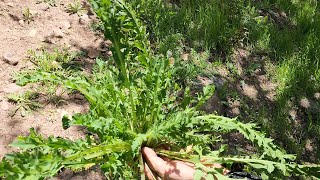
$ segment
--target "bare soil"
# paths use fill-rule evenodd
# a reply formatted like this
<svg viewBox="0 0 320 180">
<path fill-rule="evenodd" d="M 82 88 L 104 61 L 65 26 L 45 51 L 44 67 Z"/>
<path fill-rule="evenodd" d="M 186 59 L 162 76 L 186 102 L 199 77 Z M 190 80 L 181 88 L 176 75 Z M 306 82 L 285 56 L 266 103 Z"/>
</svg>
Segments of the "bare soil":
<svg viewBox="0 0 320 180">
<path fill-rule="evenodd" d="M 61 117 L 64 115 L 71 115 L 75 113 L 82 113 L 88 111 L 88 103 L 82 98 L 65 95 L 63 98 L 63 103 L 58 104 L 48 103 L 41 104 L 44 106 L 36 111 L 30 112 L 22 117 L 18 110 L 12 117 L 11 112 L 17 107 L 6 98 L 13 93 L 19 94 L 27 90 L 30 86 L 21 87 L 16 85 L 13 79 L 13 75 L 22 69 L 29 68 L 33 65 L 26 60 L 28 55 L 27 51 L 31 49 L 34 50 L 41 48 L 50 49 L 57 48 L 66 48 L 71 51 L 80 51 L 84 52 L 88 55 L 80 60 L 88 64 L 92 64 L 95 58 L 101 53 L 106 53 L 107 49 L 102 35 L 93 31 L 90 27 L 91 23 L 97 19 L 89 7 L 87 1 L 82 1 L 82 4 L 85 9 L 82 14 L 71 14 L 66 11 L 68 5 L 73 0 L 56 0 L 56 6 L 52 6 L 38 0 L 0 0 L 0 122 L 0 160 L 5 154 L 14 150 L 8 146 L 17 136 L 28 134 L 30 128 L 35 128 L 37 132 L 47 136 L 51 135 L 73 139 L 82 138 L 86 130 L 82 127 L 72 127 L 67 130 L 62 129 Z M 101 176 L 91 172 L 79 174 L 65 173 L 64 177 L 58 175 L 57 179 L 103 179 Z M 23 14 L 28 7 L 33 18 L 29 23 Z"/>
</svg>

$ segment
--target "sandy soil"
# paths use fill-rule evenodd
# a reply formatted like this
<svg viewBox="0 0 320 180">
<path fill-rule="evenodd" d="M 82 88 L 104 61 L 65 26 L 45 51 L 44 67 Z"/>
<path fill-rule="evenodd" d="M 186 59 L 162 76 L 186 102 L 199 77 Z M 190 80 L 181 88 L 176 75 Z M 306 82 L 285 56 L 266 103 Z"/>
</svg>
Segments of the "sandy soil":
<svg viewBox="0 0 320 180">
<path fill-rule="evenodd" d="M 107 50 L 104 41 L 101 35 L 90 29 L 91 23 L 97 19 L 90 10 L 86 1 L 81 1 L 83 6 L 88 8 L 81 14 L 71 14 L 66 11 L 68 5 L 73 0 L 56 0 L 56 6 L 51 6 L 38 0 L 0 0 L 0 121 L 0 159 L 7 153 L 14 149 L 7 147 L 18 135 L 26 135 L 32 127 L 45 136 L 53 135 L 73 139 L 81 138 L 85 132 L 84 128 L 80 127 L 73 127 L 67 130 L 63 130 L 61 122 L 61 117 L 66 114 L 70 115 L 80 112 L 84 112 L 88 110 L 88 104 L 83 98 L 66 96 L 63 103 L 59 105 L 47 103 L 44 107 L 23 117 L 18 111 L 14 116 L 10 116 L 10 112 L 17 106 L 8 101 L 8 95 L 15 93 L 20 93 L 26 91 L 29 87 L 20 87 L 15 84 L 13 78 L 14 74 L 24 68 L 28 68 L 33 65 L 25 60 L 27 57 L 27 51 L 31 49 L 43 48 L 50 49 L 57 47 L 62 48 L 67 48 L 71 51 L 79 51 L 86 52 L 88 56 L 81 60 L 92 64 L 94 58 Z M 73 178 L 68 173 L 67 179 L 90 179 L 91 176 L 84 173 L 80 174 L 74 174 L 78 177 Z M 33 18 L 29 23 L 23 18 L 23 12 L 29 8 Z M 101 179 L 97 175 L 93 175 L 94 179 Z M 66 179 L 60 176 L 58 179 Z"/>
</svg>

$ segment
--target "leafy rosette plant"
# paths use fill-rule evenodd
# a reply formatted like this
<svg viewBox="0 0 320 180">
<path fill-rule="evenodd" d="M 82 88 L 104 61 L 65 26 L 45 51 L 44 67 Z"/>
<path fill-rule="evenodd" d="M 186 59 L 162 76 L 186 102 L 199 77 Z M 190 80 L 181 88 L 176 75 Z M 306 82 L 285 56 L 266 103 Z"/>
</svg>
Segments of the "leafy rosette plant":
<svg viewBox="0 0 320 180">
<path fill-rule="evenodd" d="M 246 164 L 249 170 L 258 174 L 264 179 L 281 179 L 286 176 L 297 175 L 320 177 L 320 167 L 316 165 L 299 165 L 294 162 L 295 156 L 287 154 L 272 143 L 272 139 L 266 138 L 264 134 L 256 130 L 256 124 L 245 124 L 236 120 L 212 114 L 207 115 L 199 109 L 214 92 L 214 86 L 203 87 L 203 92 L 191 95 L 190 88 L 181 86 L 174 81 L 175 66 L 167 58 L 152 53 L 145 26 L 135 14 L 131 6 L 123 0 L 92 0 L 92 5 L 105 27 L 105 36 L 112 41 L 112 49 L 113 57 L 107 61 L 98 59 L 91 75 L 77 75 L 66 77 L 50 71 L 41 71 L 34 75 L 24 78 L 23 82 L 29 82 L 49 81 L 56 82 L 69 89 L 77 91 L 84 95 L 90 104 L 90 111 L 85 114 L 75 114 L 72 118 L 64 117 L 62 121 L 64 129 L 74 125 L 80 125 L 86 127 L 89 132 L 85 138 L 73 141 L 67 139 L 50 137 L 45 138 L 38 134 L 32 128 L 29 136 L 19 138 L 11 146 L 21 148 L 21 152 L 9 154 L 3 159 L 0 165 L 0 176 L 6 179 L 42 179 L 53 176 L 65 167 L 74 170 L 83 170 L 98 164 L 109 179 L 144 179 L 144 160 L 140 151 L 142 147 L 147 146 L 155 149 L 159 155 L 188 162 L 194 163 L 197 169 L 195 179 L 203 177 L 207 179 L 229 179 L 222 175 L 222 169 L 211 168 L 206 164 L 222 163 L 229 167 L 235 162 Z M 212 144 L 216 142 L 218 133 L 227 133 L 236 130 L 258 147 L 259 151 L 255 155 L 249 156 L 244 155 L 232 156 L 224 153 L 225 145 L 213 150 Z M 192 145 L 192 150 L 181 152 L 180 150 Z M 164 145 L 170 147 L 170 151 L 158 148 Z"/>
</svg>

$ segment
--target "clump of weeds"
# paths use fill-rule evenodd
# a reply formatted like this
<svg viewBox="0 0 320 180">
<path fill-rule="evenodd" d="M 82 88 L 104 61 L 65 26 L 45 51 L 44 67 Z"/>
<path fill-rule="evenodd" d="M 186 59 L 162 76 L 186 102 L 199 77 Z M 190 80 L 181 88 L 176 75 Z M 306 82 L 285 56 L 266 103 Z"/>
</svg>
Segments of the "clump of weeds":
<svg viewBox="0 0 320 180">
<path fill-rule="evenodd" d="M 34 67 L 30 69 L 24 70 L 16 74 L 14 78 L 18 85 L 25 85 L 26 81 L 30 80 L 29 78 L 37 74 L 46 72 L 50 72 L 56 75 L 63 76 L 68 76 L 73 73 L 76 73 L 82 70 L 81 66 L 77 58 L 83 55 L 83 54 L 75 52 L 70 52 L 66 49 L 58 50 L 60 49 L 54 49 L 53 52 L 47 50 L 41 49 L 39 50 L 29 50 L 28 53 L 29 55 L 28 60 L 33 63 Z M 53 81 L 42 81 L 41 83 L 37 83 L 36 92 L 46 96 L 47 101 L 55 104 L 59 104 L 62 100 L 61 100 L 60 96 L 66 92 L 64 91 L 57 93 L 57 91 L 60 87 L 59 82 Z"/>
<path fill-rule="evenodd" d="M 26 116 L 26 114 L 37 109 L 43 107 L 38 103 L 37 99 L 39 96 L 39 94 L 33 91 L 29 91 L 31 90 L 18 94 L 10 94 L 8 97 L 9 101 L 14 103 L 17 105 L 9 114 L 11 117 L 15 115 L 19 109 L 22 117 Z"/>
<path fill-rule="evenodd" d="M 30 8 L 27 8 L 23 10 L 23 20 L 29 24 L 31 21 L 34 21 L 34 15 L 31 13 Z"/>
<path fill-rule="evenodd" d="M 84 13 L 85 9 L 84 8 L 79 0 L 74 0 L 74 1 L 68 4 L 67 8 L 67 12 L 71 14 L 76 14 L 80 15 Z"/>
<path fill-rule="evenodd" d="M 56 6 L 56 0 L 38 0 L 37 3 L 45 3 L 51 6 Z"/>
</svg>

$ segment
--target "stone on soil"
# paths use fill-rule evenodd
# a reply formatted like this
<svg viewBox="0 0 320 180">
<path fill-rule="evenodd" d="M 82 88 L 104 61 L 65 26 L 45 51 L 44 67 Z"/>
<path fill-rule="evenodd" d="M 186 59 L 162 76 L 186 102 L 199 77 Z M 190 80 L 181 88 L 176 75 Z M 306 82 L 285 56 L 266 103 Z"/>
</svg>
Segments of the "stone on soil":
<svg viewBox="0 0 320 180">
<path fill-rule="evenodd" d="M 82 15 L 79 19 L 79 22 L 81 25 L 85 25 L 89 23 L 90 21 L 90 19 L 88 15 L 86 14 Z"/>
<path fill-rule="evenodd" d="M 108 56 L 112 56 L 112 51 L 107 51 L 106 54 Z"/>
<path fill-rule="evenodd" d="M 40 6 L 39 9 L 43 11 L 47 11 L 50 7 L 51 6 L 45 3 L 42 3 L 38 5 Z"/>
<path fill-rule="evenodd" d="M 19 59 L 15 54 L 8 52 L 9 53 L 5 53 L 2 58 L 3 61 L 11 65 L 15 65 L 14 66 L 18 64 L 19 60 Z"/>
<path fill-rule="evenodd" d="M 109 40 L 106 40 L 105 43 L 107 47 L 111 46 L 112 44 L 113 43 Z"/>
<path fill-rule="evenodd" d="M 8 94 L 14 93 L 18 92 L 22 90 L 22 87 L 19 86 L 14 83 L 12 83 L 7 85 L 1 90 L 4 92 Z"/>
<path fill-rule="evenodd" d="M 71 24 L 69 22 L 65 21 L 63 23 L 62 21 L 59 27 L 59 28 L 63 30 L 67 30 L 71 28 Z"/>
<path fill-rule="evenodd" d="M 30 29 L 28 36 L 31 37 L 35 37 L 37 33 L 37 30 L 33 29 L 31 31 Z"/>
<path fill-rule="evenodd" d="M 53 36 L 59 38 L 63 38 L 64 37 L 64 33 L 59 29 L 55 29 L 53 32 Z"/>
<path fill-rule="evenodd" d="M 187 61 L 188 59 L 189 54 L 183 53 L 185 54 L 181 54 L 180 57 L 182 60 Z"/>
<path fill-rule="evenodd" d="M 7 4 L 8 7 L 13 7 L 13 3 L 10 2 L 8 3 Z"/>
<path fill-rule="evenodd" d="M 24 21 L 23 20 L 19 20 L 18 22 L 22 27 L 24 25 Z"/>
</svg>

